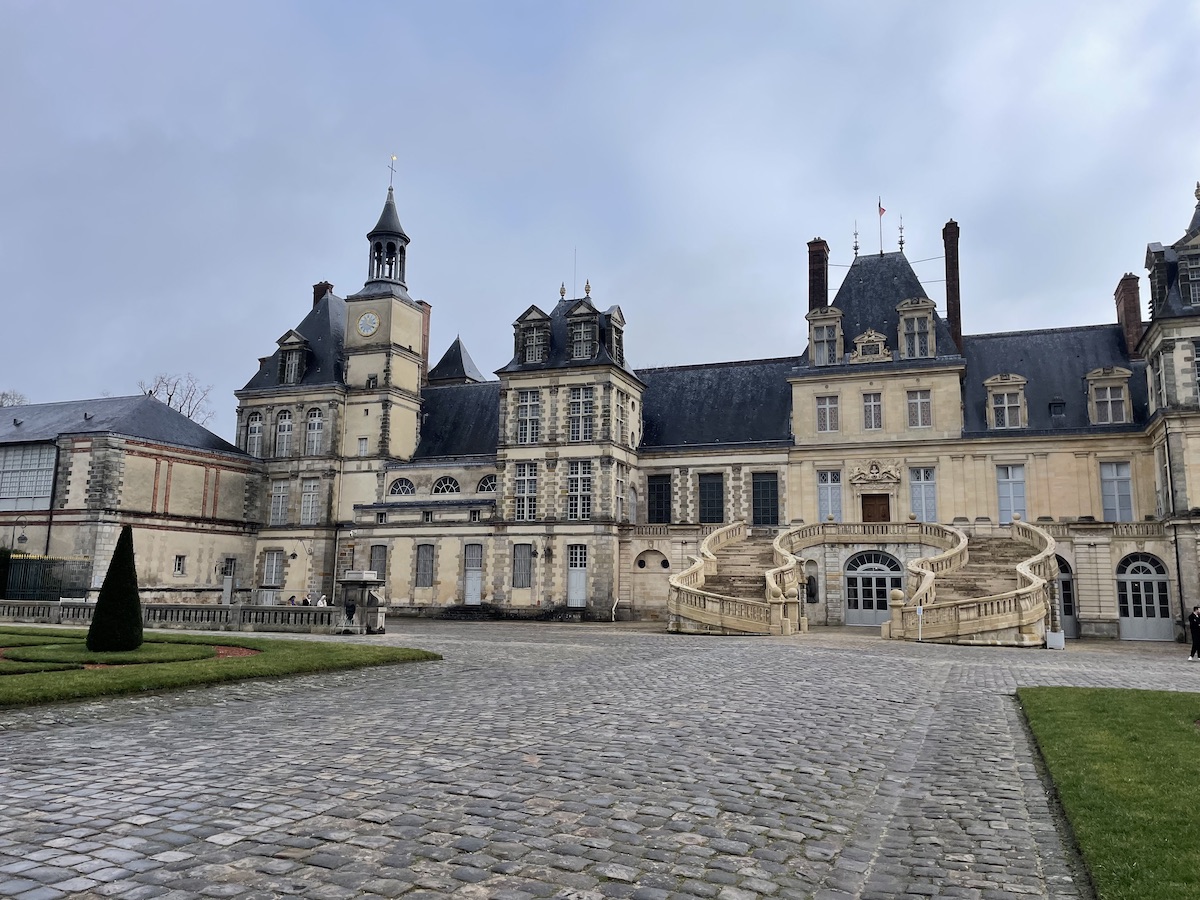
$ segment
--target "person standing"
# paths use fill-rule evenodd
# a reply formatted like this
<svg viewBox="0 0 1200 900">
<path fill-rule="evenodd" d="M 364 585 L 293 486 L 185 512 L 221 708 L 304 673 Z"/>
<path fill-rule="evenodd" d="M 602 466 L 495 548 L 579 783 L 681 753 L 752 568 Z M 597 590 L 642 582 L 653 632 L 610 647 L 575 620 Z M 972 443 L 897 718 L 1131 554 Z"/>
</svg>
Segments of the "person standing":
<svg viewBox="0 0 1200 900">
<path fill-rule="evenodd" d="M 1188 622 L 1192 644 L 1189 656 L 1189 661 L 1194 660 L 1200 660 L 1200 605 L 1194 607 L 1188 618 Z"/>
</svg>

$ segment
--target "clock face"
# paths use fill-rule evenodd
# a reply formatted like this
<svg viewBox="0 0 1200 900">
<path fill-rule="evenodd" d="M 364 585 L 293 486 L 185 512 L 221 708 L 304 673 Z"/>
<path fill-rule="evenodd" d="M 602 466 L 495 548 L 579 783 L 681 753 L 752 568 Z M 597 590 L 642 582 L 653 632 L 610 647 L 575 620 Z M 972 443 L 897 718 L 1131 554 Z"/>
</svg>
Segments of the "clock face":
<svg viewBox="0 0 1200 900">
<path fill-rule="evenodd" d="M 366 312 L 359 318 L 357 326 L 359 333 L 363 336 L 371 336 L 376 332 L 379 326 L 379 318 L 377 314 L 373 312 Z"/>
</svg>

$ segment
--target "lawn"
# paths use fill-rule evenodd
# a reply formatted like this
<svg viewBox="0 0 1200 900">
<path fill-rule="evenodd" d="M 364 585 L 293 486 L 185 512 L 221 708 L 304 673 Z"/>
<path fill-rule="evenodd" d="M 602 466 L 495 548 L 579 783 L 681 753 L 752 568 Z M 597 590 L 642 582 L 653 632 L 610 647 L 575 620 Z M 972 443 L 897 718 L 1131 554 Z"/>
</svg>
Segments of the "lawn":
<svg viewBox="0 0 1200 900">
<path fill-rule="evenodd" d="M 1200 694 L 1107 689 L 1024 688 L 1017 692 L 1101 900 L 1200 900 L 1200 753 Z"/>
<path fill-rule="evenodd" d="M 190 635 L 149 632 L 141 648 L 127 653 L 91 653 L 85 648 L 86 631 L 0 626 L 0 707 L 31 705 L 153 691 L 254 678 L 277 677 L 442 658 L 424 650 L 332 642 L 280 640 L 230 634 Z"/>
</svg>

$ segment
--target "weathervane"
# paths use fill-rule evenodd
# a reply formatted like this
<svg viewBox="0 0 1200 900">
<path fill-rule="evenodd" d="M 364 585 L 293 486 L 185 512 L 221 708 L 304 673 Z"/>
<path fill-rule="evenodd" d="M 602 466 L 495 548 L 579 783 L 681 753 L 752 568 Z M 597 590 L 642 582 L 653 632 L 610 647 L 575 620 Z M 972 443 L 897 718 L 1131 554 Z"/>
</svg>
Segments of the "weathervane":
<svg viewBox="0 0 1200 900">
<path fill-rule="evenodd" d="M 388 166 L 390 174 L 389 177 L 389 187 L 393 187 L 393 180 L 395 172 L 395 163 L 398 157 L 394 154 L 390 156 L 390 161 Z"/>
<path fill-rule="evenodd" d="M 901 214 L 899 217 L 899 250 L 903 253 L 904 243 L 904 232 L 903 219 Z"/>
<path fill-rule="evenodd" d="M 859 233 L 857 227 L 857 222 L 855 219 L 854 225 L 853 238 L 854 236 L 853 249 L 855 258 L 857 258 L 859 249 L 859 239 L 858 241 Z"/>
</svg>

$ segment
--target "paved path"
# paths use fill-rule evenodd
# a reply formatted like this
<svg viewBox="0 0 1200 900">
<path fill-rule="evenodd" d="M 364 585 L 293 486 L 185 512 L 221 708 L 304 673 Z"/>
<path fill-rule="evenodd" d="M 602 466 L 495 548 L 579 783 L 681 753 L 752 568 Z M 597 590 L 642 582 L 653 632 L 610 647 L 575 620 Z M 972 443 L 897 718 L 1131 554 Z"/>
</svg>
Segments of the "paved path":
<svg viewBox="0 0 1200 900">
<path fill-rule="evenodd" d="M 1020 684 L 1069 684 L 1200 690 L 1200 664 L 1188 664 L 1180 645 L 1073 645 L 1063 653 L 887 643 L 850 630 L 827 630 L 792 639 L 675 637 L 630 627 L 413 622 L 377 640 L 442 651 L 446 661 L 272 682 L 254 682 L 138 698 L 0 713 L 0 896 L 34 900 L 62 897 L 455 897 L 813 898 L 1087 898 L 1045 796 L 1012 692 Z"/>
</svg>

